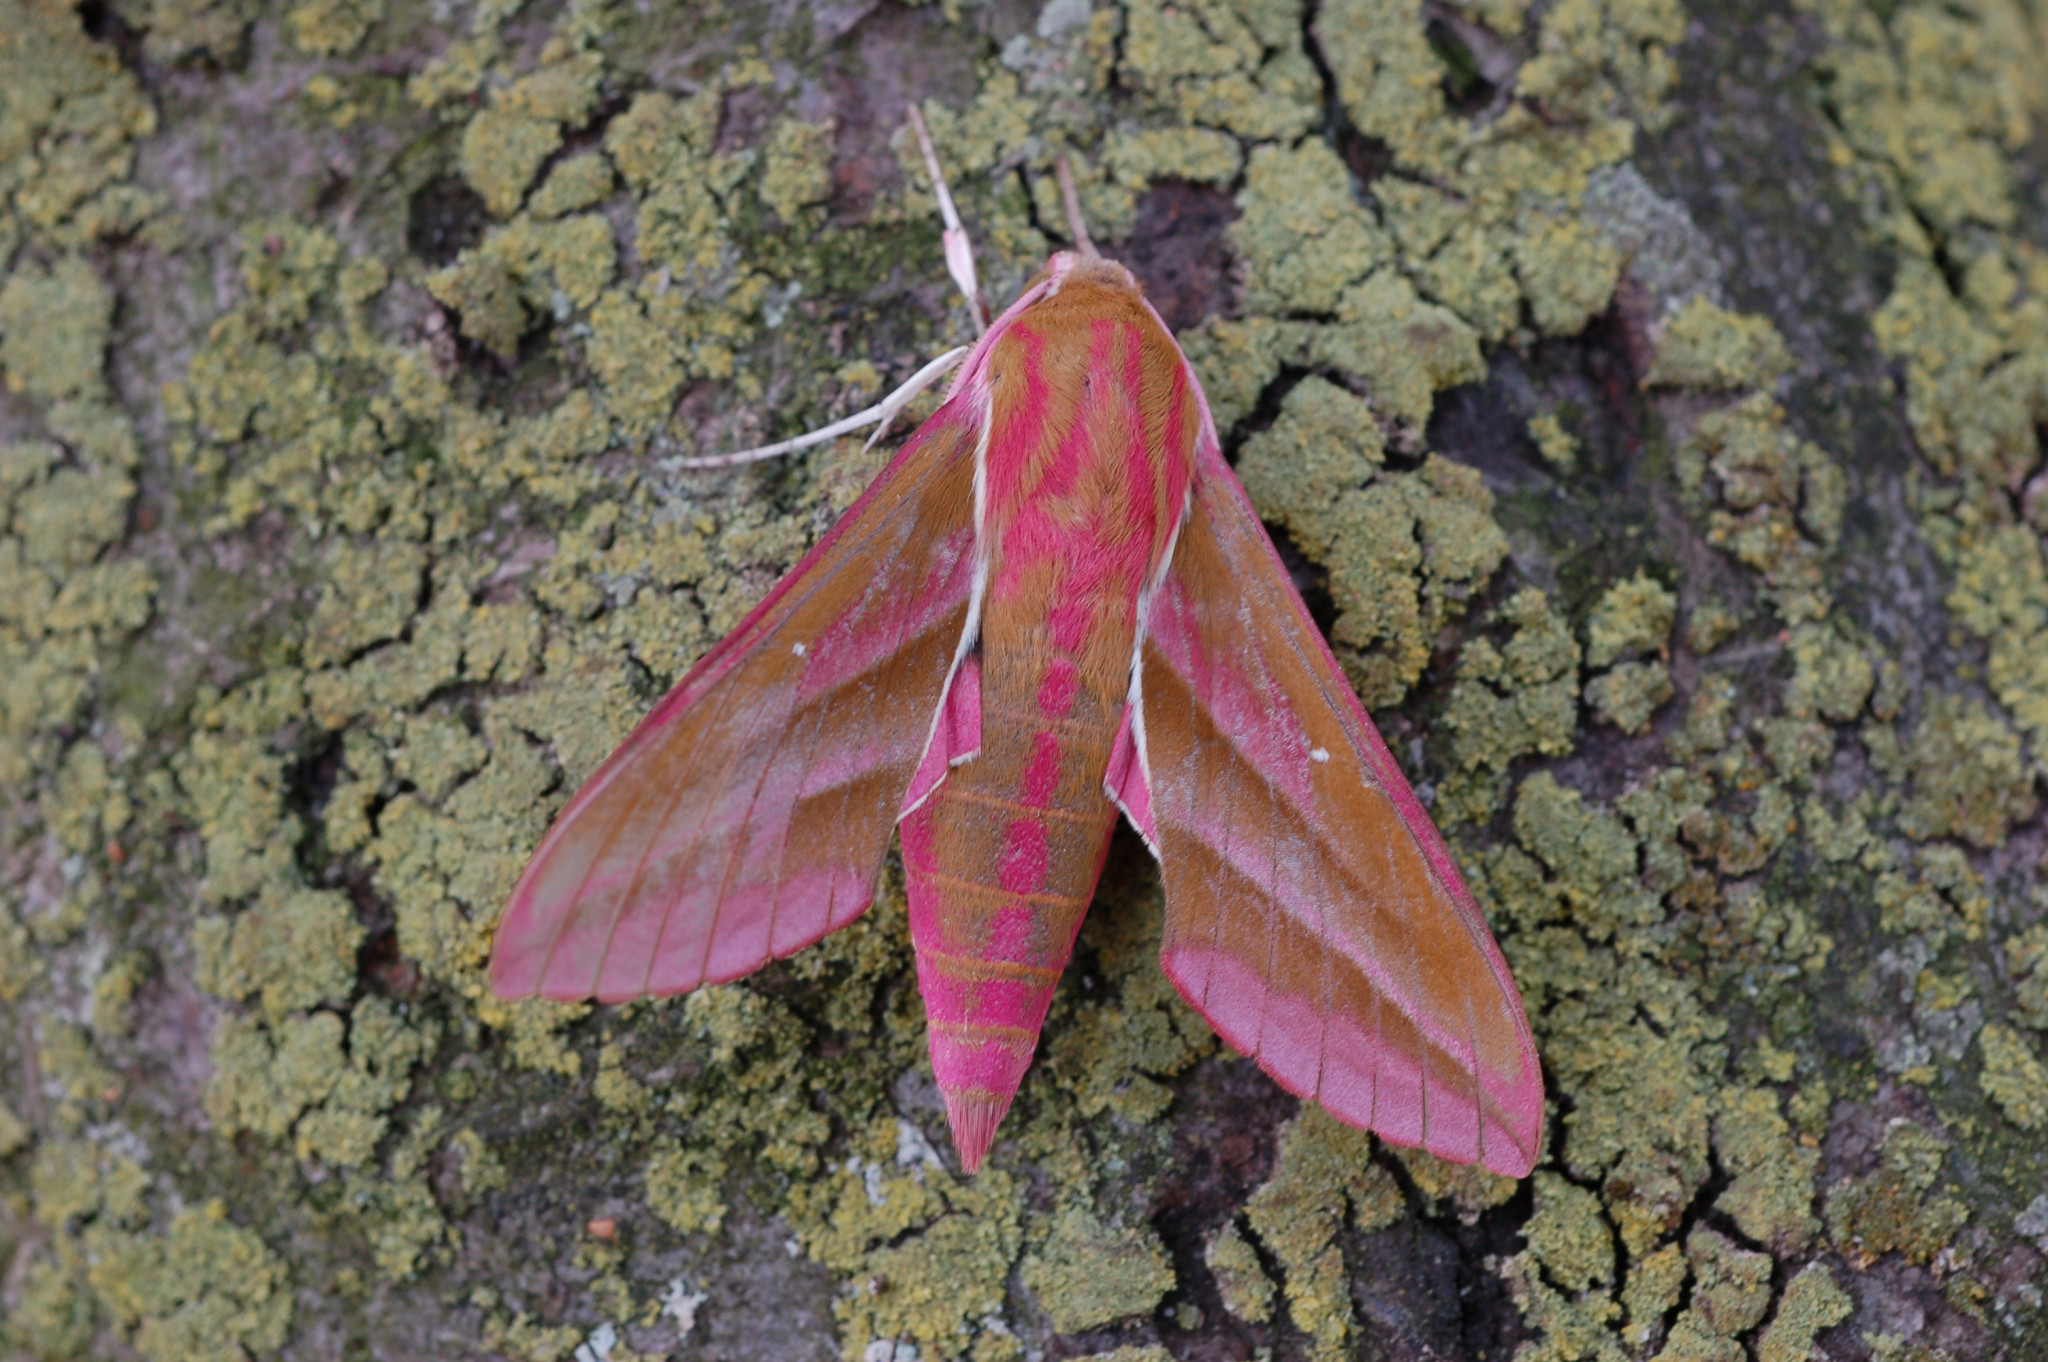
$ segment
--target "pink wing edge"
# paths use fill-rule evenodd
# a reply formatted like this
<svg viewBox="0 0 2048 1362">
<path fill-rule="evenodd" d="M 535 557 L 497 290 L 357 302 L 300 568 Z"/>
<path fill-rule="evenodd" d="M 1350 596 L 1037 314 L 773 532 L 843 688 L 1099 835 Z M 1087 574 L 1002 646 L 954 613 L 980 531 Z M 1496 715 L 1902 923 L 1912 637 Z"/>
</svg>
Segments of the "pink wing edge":
<svg viewBox="0 0 2048 1362">
<path fill-rule="evenodd" d="M 1443 1139 L 1427 1143 L 1470 1149 L 1490 1170 L 1517 1179 L 1528 1175 L 1541 1155 L 1544 1093 L 1539 1057 L 1513 975 L 1444 840 L 1386 746 L 1291 581 L 1243 485 L 1225 461 L 1203 388 L 1183 355 L 1182 362 L 1199 407 L 1195 481 L 1184 517 L 1192 515 L 1201 482 L 1228 498 L 1258 527 L 1271 572 L 1282 582 L 1331 695 L 1352 722 L 1361 758 L 1412 834 L 1445 896 L 1478 946 L 1497 983 L 1511 1002 L 1520 1033 L 1524 1077 L 1505 1084 L 1473 1063 L 1472 1071 L 1507 1122 L 1505 1151 L 1483 1137 L 1485 1122 L 1473 1102 Z M 1104 788 L 1158 860 L 1159 852 L 1144 742 L 1138 654 L 1134 654 L 1133 690 L 1112 749 Z M 1267 991 L 1264 982 L 1233 960 L 1205 950 L 1199 963 L 1187 949 L 1162 952 L 1162 967 L 1186 1001 L 1239 1053 L 1259 1054 L 1259 1041 L 1205 1008 L 1199 982 L 1214 974 L 1245 976 L 1224 987 L 1251 997 Z M 1423 1147 L 1426 1137 L 1418 1069 L 1415 1098 L 1389 1110 L 1384 1098 L 1356 1111 L 1323 1081 L 1322 1105 L 1339 1120 L 1406 1147 Z M 1293 1096 L 1318 1099 L 1317 1081 L 1260 1057 L 1261 1068 Z M 1327 1048 L 1392 1058 L 1377 1036 L 1355 1025 L 1349 1043 Z M 1295 1025 L 1282 1024 L 1282 1035 L 1313 1034 L 1322 1029 L 1313 1004 L 1303 999 Z M 1164 604 L 1173 559 L 1170 552 L 1146 604 Z M 1144 610 L 1147 635 L 1172 624 L 1168 610 Z M 1438 1109 L 1429 1123 L 1430 1130 L 1450 1113 Z M 1178 641 L 1191 652 L 1196 640 L 1190 635 Z M 1376 1066 L 1382 1079 L 1390 1076 L 1383 1063 Z"/>
</svg>

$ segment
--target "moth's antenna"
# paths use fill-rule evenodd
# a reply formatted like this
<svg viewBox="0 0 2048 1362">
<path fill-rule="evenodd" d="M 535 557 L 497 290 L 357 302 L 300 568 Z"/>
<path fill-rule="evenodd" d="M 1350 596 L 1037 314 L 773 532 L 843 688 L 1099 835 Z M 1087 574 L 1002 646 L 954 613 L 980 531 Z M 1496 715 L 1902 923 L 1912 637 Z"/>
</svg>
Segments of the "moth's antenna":
<svg viewBox="0 0 2048 1362">
<path fill-rule="evenodd" d="M 908 118 L 919 142 L 945 225 L 942 239 L 946 264 L 950 275 L 967 301 L 976 323 L 978 334 L 986 331 L 989 320 L 988 309 L 979 289 L 970 240 L 957 213 L 926 125 L 917 106 L 913 103 L 908 108 Z"/>
<path fill-rule="evenodd" d="M 968 352 L 968 346 L 952 348 L 923 367 L 880 402 L 818 430 L 784 441 L 724 455 L 666 459 L 659 466 L 668 471 L 726 468 L 752 463 L 813 447 L 872 424 L 878 427 L 865 446 L 870 448 L 881 436 L 892 419 L 919 393 L 957 366 Z"/>
<path fill-rule="evenodd" d="M 1069 162 L 1063 155 L 1055 162 L 1055 173 L 1062 196 L 1070 233 L 1077 249 L 1085 256 L 1098 258 L 1100 254 L 1088 231 L 1081 210 Z"/>
</svg>

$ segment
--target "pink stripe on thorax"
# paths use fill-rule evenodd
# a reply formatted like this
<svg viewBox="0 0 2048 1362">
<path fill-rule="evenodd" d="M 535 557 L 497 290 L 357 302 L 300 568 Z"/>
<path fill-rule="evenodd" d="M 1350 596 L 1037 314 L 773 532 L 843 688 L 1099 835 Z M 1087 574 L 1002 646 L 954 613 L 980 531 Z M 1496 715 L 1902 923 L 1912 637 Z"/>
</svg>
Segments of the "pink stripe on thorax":
<svg viewBox="0 0 2048 1362">
<path fill-rule="evenodd" d="M 1152 477 L 1142 435 L 1144 416 L 1133 385 L 1141 355 L 1138 329 L 1125 327 L 1126 354 L 1123 374 L 1112 371 L 1118 328 L 1108 320 L 1092 323 L 1088 364 L 1091 379 L 1067 429 L 1027 496 L 1021 480 L 1033 463 L 1031 437 L 1041 427 L 1025 423 L 1024 415 L 1041 423 L 1050 404 L 1048 384 L 1042 369 L 1044 339 L 1020 326 L 1016 329 L 1024 345 L 1024 394 L 1012 409 L 1020 415 L 995 434 L 987 457 L 994 521 L 1002 526 L 1002 565 L 994 585 L 997 598 L 1008 599 L 1022 588 L 1026 573 L 1048 560 L 1059 564 L 1067 586 L 1048 612 L 1056 643 L 1069 652 L 1080 650 L 1103 600 L 1121 591 L 1133 594 L 1144 573 L 1156 535 L 1156 510 L 1151 493 Z M 1052 508 L 1064 506 L 1088 464 L 1116 455 L 1116 451 L 1097 448 L 1095 438 L 1104 410 L 1118 404 L 1135 435 L 1135 456 L 1146 467 L 1114 511 L 1127 518 L 1123 523 L 1074 524 L 1055 517 Z M 1123 455 L 1127 467 L 1133 451 Z"/>
<path fill-rule="evenodd" d="M 1007 419 L 990 433 L 990 448 L 984 464 L 989 507 L 1005 509 L 1016 504 L 1022 497 L 1022 480 L 1028 466 L 1027 459 L 999 454 L 999 450 L 1029 449 L 1047 420 L 1052 398 L 1051 387 L 1043 372 L 1044 335 L 1019 322 L 1008 330 L 1022 350 L 1021 372 L 1011 376 L 1022 388 L 1021 395 L 1007 398 L 999 409 Z"/>
</svg>

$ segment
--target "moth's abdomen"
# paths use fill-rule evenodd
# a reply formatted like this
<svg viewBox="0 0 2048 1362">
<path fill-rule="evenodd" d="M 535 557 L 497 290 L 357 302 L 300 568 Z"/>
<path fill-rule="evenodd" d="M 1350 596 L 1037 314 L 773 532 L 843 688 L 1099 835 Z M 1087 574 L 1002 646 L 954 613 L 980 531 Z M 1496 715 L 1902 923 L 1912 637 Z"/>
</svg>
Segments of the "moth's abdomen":
<svg viewBox="0 0 2048 1362">
<path fill-rule="evenodd" d="M 1191 475 L 1196 412 L 1178 350 L 1118 266 L 1083 263 L 1069 271 L 1057 292 L 1020 315 L 991 349 L 988 365 L 990 437 L 984 451 L 986 586 L 979 626 L 980 666 L 962 677 L 979 688 L 980 748 L 901 823 L 912 928 L 934 1066 L 965 1167 L 977 1167 L 1031 1060 L 1038 1033 L 1095 887 L 1118 811 L 1104 789 L 1109 756 L 1127 703 L 1140 598 L 1168 547 Z"/>
<path fill-rule="evenodd" d="M 1054 724 L 1006 703 L 1000 666 L 985 666 L 981 755 L 953 770 L 944 784 L 900 825 L 906 865 L 911 930 L 930 1033 L 930 1052 L 964 1164 L 977 1167 L 1029 1064 L 1045 1015 L 1094 890 L 1116 813 L 1101 787 L 1115 721 L 1090 702 L 1085 716 Z"/>
</svg>

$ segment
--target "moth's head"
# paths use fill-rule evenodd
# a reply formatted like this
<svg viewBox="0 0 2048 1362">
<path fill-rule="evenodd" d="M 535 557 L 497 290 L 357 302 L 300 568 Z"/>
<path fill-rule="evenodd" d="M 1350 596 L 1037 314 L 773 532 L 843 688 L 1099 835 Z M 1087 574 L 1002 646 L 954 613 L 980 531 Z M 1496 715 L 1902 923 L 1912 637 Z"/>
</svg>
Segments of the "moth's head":
<svg viewBox="0 0 2048 1362">
<path fill-rule="evenodd" d="M 991 355 L 1013 327 L 1030 315 L 1041 326 L 1056 313 L 1071 317 L 1077 308 L 1098 317 L 1123 313 L 1149 313 L 1155 322 L 1158 315 L 1145 300 L 1140 283 L 1125 266 L 1097 255 L 1065 250 L 1054 253 L 1040 272 L 1029 281 L 1019 296 L 994 320 L 957 372 L 951 392 L 971 390 L 983 383 Z"/>
<path fill-rule="evenodd" d="M 1063 249 L 1053 254 L 1040 274 L 1026 290 L 1041 282 L 1050 285 L 1049 292 L 1057 292 L 1059 288 L 1070 282 L 1125 289 L 1142 295 L 1142 288 L 1133 274 L 1125 266 L 1101 256 Z"/>
</svg>

